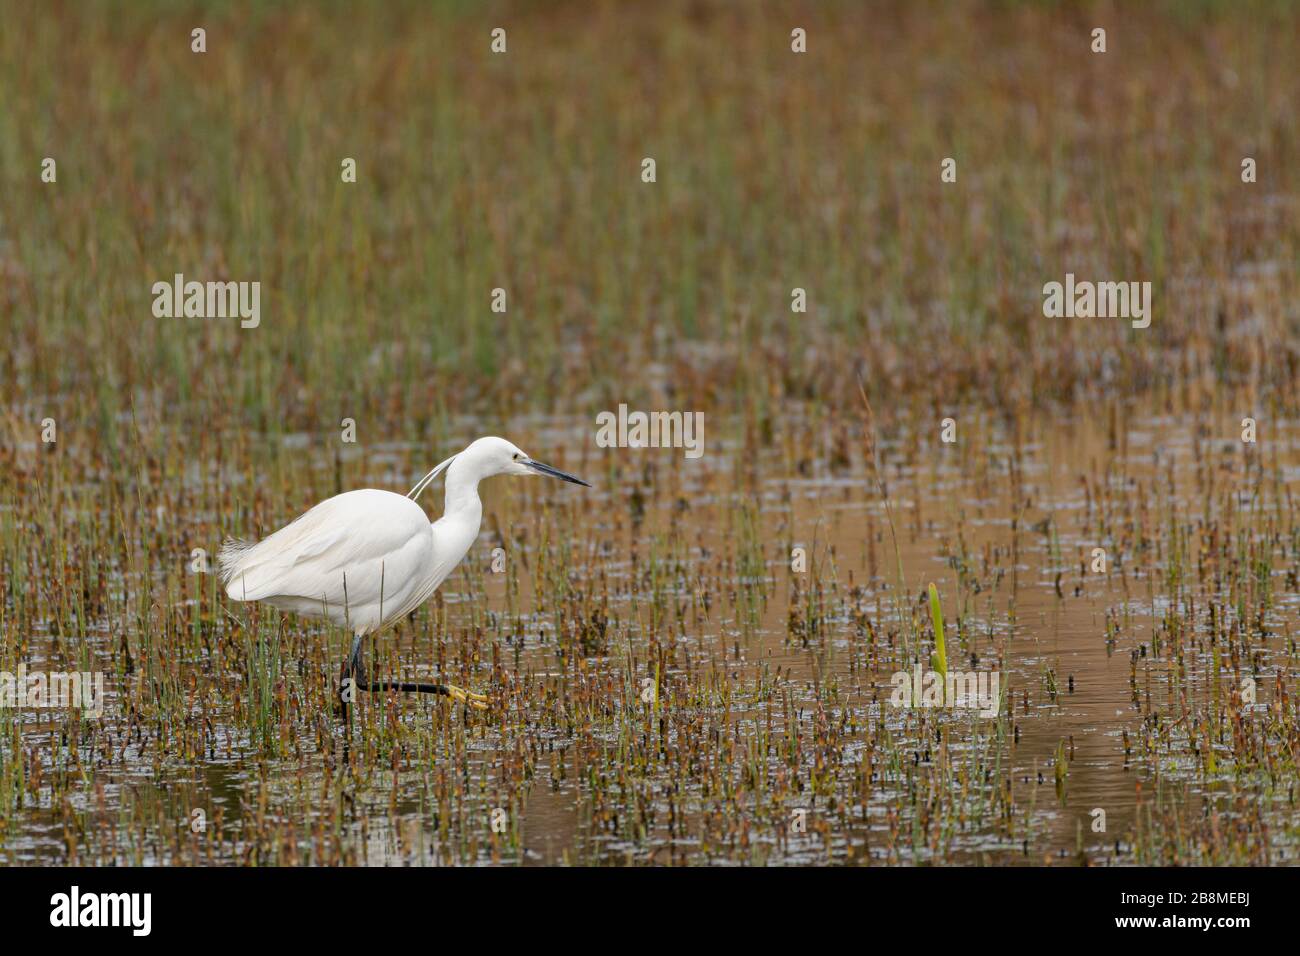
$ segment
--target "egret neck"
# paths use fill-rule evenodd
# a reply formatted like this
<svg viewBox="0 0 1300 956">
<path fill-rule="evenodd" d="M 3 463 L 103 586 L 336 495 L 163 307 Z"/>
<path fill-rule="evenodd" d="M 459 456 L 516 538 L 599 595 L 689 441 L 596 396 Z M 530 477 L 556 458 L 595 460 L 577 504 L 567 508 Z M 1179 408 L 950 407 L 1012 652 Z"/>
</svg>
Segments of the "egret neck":
<svg viewBox="0 0 1300 956">
<path fill-rule="evenodd" d="M 478 491 L 479 481 L 486 477 L 472 456 L 461 455 L 454 459 L 446 472 L 444 515 L 432 524 L 436 552 L 440 559 L 446 557 L 453 566 L 465 557 L 479 534 L 482 517 L 482 504 Z"/>
</svg>

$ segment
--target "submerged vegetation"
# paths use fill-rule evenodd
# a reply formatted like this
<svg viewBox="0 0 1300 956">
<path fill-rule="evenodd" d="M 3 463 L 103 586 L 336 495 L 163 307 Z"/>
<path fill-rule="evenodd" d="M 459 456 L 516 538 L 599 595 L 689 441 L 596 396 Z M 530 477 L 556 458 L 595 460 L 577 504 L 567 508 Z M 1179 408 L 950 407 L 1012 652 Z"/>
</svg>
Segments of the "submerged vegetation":
<svg viewBox="0 0 1300 956">
<path fill-rule="evenodd" d="M 0 668 L 104 673 L 105 714 L 0 705 L 0 862 L 237 864 L 396 863 L 1293 863 L 1300 849 L 1297 609 L 1300 605 L 1298 294 L 1297 12 L 1282 3 L 1103 6 L 1111 52 L 1089 53 L 1090 9 L 1038 3 L 956 3 L 946 10 L 831 3 L 800 9 L 725 5 L 226 5 L 204 12 L 207 53 L 190 52 L 191 15 L 169 4 L 19 4 L 0 40 L 0 606 Z M 224 535 L 263 535 L 329 495 L 367 485 L 400 490 L 477 434 L 500 434 L 597 486 L 579 500 L 537 483 L 487 483 L 484 534 L 436 597 L 367 650 L 376 673 L 452 682 L 490 695 L 487 713 L 397 694 L 362 696 L 348 727 L 333 707 L 347 637 L 324 625 L 226 601 L 208 565 Z M 1153 282 L 1151 327 L 1117 319 L 1045 318 L 1041 288 L 1065 275 Z M 595 417 L 621 405 L 704 413 L 704 453 L 598 446 Z M 152 286 L 176 276 L 261 283 L 260 321 L 154 317 Z M 890 704 L 891 677 L 930 664 L 944 675 L 997 673 L 999 712 Z M 509 53 L 490 53 L 489 31 L 505 25 Z M 808 54 L 790 53 L 791 27 L 808 30 Z M 644 156 L 657 159 L 657 182 L 640 181 Z"/>
</svg>

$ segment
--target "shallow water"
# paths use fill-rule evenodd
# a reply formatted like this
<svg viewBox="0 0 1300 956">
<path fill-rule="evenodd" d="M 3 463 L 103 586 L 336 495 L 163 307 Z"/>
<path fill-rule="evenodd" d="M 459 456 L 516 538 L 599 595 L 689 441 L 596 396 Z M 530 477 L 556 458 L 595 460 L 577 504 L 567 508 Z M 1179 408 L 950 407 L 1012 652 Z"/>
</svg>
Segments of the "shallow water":
<svg viewBox="0 0 1300 956">
<path fill-rule="evenodd" d="M 484 535 L 429 609 L 375 641 L 375 672 L 448 679 L 494 696 L 489 715 L 401 695 L 363 699 L 348 730 L 328 706 L 345 638 L 320 626 L 228 604 L 208 577 L 116 562 L 107 589 L 130 596 L 147 589 L 150 620 L 105 612 L 71 643 L 49 629 L 32 635 L 28 669 L 75 657 L 108 672 L 105 717 L 83 723 L 62 713 L 11 709 L 27 759 L 15 761 L 12 731 L 3 734 L 10 803 L 0 838 L 3 862 L 701 863 L 1289 862 L 1294 855 L 1294 614 L 1297 535 L 1289 496 L 1300 462 L 1291 422 L 1268 422 L 1257 445 L 1242 444 L 1238 412 L 1219 408 L 1177 409 L 1106 407 L 1089 416 L 1012 420 L 958 413 L 956 444 L 940 442 L 938 420 L 881 439 L 878 483 L 861 434 L 846 442 L 808 414 L 806 443 L 745 444 L 738 422 L 711 421 L 706 455 L 693 462 L 674 449 L 595 449 L 585 421 L 529 421 L 524 447 L 593 481 L 591 491 L 497 479 L 485 489 Z M 995 719 L 959 707 L 905 708 L 891 703 L 891 675 L 926 664 L 934 645 L 924 587 L 933 581 L 942 599 L 950 668 L 997 674 L 1005 698 Z M 404 489 L 421 451 L 387 445 L 358 455 L 349 465 L 373 484 Z M 1245 677 L 1255 678 L 1256 703 L 1232 700 Z M 274 526 L 296 512 L 272 503 L 261 517 Z M 792 571 L 792 548 L 806 549 L 807 571 Z M 1107 572 L 1092 571 L 1095 547 L 1106 548 Z M 494 547 L 503 547 L 507 571 L 492 573 Z M 334 456 L 303 466 L 328 474 Z"/>
</svg>

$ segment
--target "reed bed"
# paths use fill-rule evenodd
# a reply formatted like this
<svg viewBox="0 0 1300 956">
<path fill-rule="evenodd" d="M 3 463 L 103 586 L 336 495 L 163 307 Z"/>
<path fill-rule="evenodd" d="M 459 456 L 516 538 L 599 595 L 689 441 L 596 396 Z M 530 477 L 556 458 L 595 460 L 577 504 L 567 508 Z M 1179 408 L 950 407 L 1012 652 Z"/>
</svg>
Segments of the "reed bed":
<svg viewBox="0 0 1300 956">
<path fill-rule="evenodd" d="M 0 355 L 0 667 L 102 672 L 104 715 L 0 706 L 0 862 L 110 864 L 1277 864 L 1296 860 L 1297 590 L 1300 584 L 1296 346 L 1298 251 L 1295 11 L 1280 3 L 1089 6 L 962 2 L 947 7 L 519 4 L 129 5 L 17 2 L 0 39 Z M 376 673 L 447 680 L 491 695 L 484 714 L 395 694 L 365 695 L 346 724 L 333 707 L 347 637 L 332 628 L 226 600 L 209 565 L 223 536 L 268 533 L 323 498 L 357 486 L 406 490 L 429 466 L 478 435 L 496 433 L 595 484 L 589 493 L 489 482 L 482 538 L 433 601 L 369 646 Z M 1159 293 L 1153 324 L 1043 318 L 1041 286 L 1069 272 L 1151 279 Z M 596 447 L 594 414 L 622 403 L 704 411 L 707 453 Z M 153 317 L 150 287 L 175 275 L 262 282 L 262 323 Z M 931 665 L 940 671 L 998 673 L 998 714 L 893 704 L 891 678 Z M 1087 31 L 1103 18 L 1112 50 L 1091 56 Z M 808 30 L 809 54 L 790 54 L 791 27 Z M 958 183 L 940 183 L 940 159 L 958 157 Z M 489 53 L 494 26 L 508 28 L 509 53 Z M 207 28 L 208 53 L 190 53 L 193 26 Z M 1258 183 L 1240 181 L 1242 157 L 1258 159 Z M 657 183 L 639 181 L 642 157 L 657 158 Z M 342 158 L 357 158 L 358 183 L 340 182 Z M 57 183 L 40 182 L 43 156 L 58 159 Z M 794 287 L 808 290 L 809 312 L 790 312 Z M 1257 443 L 1240 440 L 1246 416 L 1260 423 Z"/>
</svg>

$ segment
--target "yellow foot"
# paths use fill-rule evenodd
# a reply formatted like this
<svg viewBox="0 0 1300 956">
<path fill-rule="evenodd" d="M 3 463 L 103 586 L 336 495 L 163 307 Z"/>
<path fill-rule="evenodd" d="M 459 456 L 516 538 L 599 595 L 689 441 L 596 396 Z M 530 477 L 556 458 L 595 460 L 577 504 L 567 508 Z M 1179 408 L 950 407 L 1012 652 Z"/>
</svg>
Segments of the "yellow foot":
<svg viewBox="0 0 1300 956">
<path fill-rule="evenodd" d="M 446 684 L 450 699 L 478 709 L 488 709 L 488 696 L 471 692 L 454 685 Z"/>
</svg>

